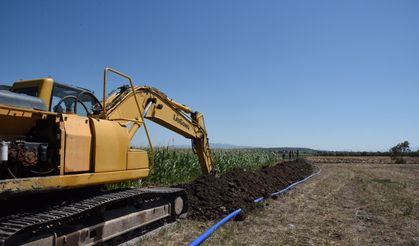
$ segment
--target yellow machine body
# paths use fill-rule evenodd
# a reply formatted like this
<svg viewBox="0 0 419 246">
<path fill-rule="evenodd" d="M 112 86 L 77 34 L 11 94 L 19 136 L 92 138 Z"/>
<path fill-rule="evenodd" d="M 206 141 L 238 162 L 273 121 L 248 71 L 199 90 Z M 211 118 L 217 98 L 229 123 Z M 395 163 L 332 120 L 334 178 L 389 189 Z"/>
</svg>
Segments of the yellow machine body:
<svg viewBox="0 0 419 246">
<path fill-rule="evenodd" d="M 0 196 L 14 195 L 23 193 L 90 186 L 143 178 L 149 175 L 149 156 L 145 150 L 131 148 L 130 143 L 137 130 L 142 127 L 147 130 L 144 119 L 149 119 L 192 140 L 194 149 L 198 155 L 204 174 L 212 171 L 212 159 L 202 114 L 192 111 L 187 107 L 171 100 L 158 90 L 150 87 L 134 87 L 131 78 L 108 67 L 105 71 L 104 88 L 104 95 L 106 95 L 106 72 L 113 72 L 130 80 L 130 86 L 103 98 L 103 105 L 85 89 L 58 84 L 51 78 L 14 82 L 10 93 L 27 93 L 21 101 L 35 100 L 33 96 L 41 99 L 46 109 L 42 110 L 35 108 L 21 107 L 18 103 L 10 104 L 0 104 L 0 142 L 9 147 L 8 161 L 0 160 L 0 165 L 5 165 L 9 173 L 3 173 L 0 182 Z"/>
</svg>

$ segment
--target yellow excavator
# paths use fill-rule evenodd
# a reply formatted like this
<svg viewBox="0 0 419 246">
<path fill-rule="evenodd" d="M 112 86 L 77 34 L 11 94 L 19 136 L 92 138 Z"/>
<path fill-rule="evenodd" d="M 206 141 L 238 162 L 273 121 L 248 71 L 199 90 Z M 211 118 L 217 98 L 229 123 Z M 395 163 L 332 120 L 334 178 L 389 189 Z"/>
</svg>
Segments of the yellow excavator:
<svg viewBox="0 0 419 246">
<path fill-rule="evenodd" d="M 106 190 L 94 189 L 100 185 L 144 178 L 148 176 L 150 169 L 149 160 L 153 166 L 153 149 L 144 119 L 148 119 L 183 136 L 192 140 L 192 148 L 197 155 L 204 175 L 212 172 L 213 166 L 203 115 L 171 99 L 155 88 L 144 86 L 135 86 L 130 77 L 112 68 L 106 68 L 104 72 L 103 91 L 103 100 L 99 101 L 90 90 L 56 82 L 51 78 L 17 81 L 10 87 L 3 86 L 0 91 L 0 200 L 2 211 L 0 215 L 0 245 L 94 245 L 112 241 L 132 233 L 139 235 L 187 214 L 187 196 L 184 190 L 177 188 L 138 188 Z M 133 137 L 140 128 L 144 129 L 149 145 L 150 159 L 147 151 L 130 147 Z M 110 72 L 129 81 L 127 86 L 122 86 L 107 95 L 107 77 Z"/>
</svg>

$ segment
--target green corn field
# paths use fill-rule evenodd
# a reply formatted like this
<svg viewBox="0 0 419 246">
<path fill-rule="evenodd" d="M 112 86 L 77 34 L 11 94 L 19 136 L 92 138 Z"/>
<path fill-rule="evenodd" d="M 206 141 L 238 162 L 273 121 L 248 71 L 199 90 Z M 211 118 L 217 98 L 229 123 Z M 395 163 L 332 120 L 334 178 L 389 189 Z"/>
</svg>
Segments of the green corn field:
<svg viewBox="0 0 419 246">
<path fill-rule="evenodd" d="M 150 173 L 147 178 L 137 181 L 126 182 L 110 186 L 114 188 L 118 187 L 137 186 L 168 186 L 182 183 L 186 183 L 191 181 L 202 175 L 200 166 L 197 155 L 188 149 L 178 149 L 166 147 L 155 148 L 155 160 L 154 167 L 151 167 Z M 214 163 L 214 168 L 217 173 L 223 173 L 236 168 L 255 169 L 264 166 L 272 165 L 281 160 L 281 156 L 275 151 L 263 149 L 214 149 L 212 152 Z"/>
</svg>

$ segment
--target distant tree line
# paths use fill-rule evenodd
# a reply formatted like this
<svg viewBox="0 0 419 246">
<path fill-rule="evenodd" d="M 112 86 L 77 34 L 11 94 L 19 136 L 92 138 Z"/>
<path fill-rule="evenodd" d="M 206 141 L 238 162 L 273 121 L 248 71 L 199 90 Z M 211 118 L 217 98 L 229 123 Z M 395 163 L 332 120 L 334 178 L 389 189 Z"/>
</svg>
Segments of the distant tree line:
<svg viewBox="0 0 419 246">
<path fill-rule="evenodd" d="M 320 156 L 392 156 L 392 153 L 389 151 L 378 151 L 374 152 L 360 151 L 318 151 L 313 155 Z M 419 151 L 410 151 L 412 152 L 404 153 L 403 156 L 419 157 Z"/>
<path fill-rule="evenodd" d="M 404 163 L 403 158 L 404 156 L 415 157 L 419 157 L 419 150 L 415 151 L 411 151 L 409 146 L 409 142 L 408 141 L 404 141 L 389 149 L 389 151 L 378 151 L 374 152 L 364 151 L 318 151 L 314 153 L 314 155 L 319 156 L 388 156 L 392 157 L 396 162 Z"/>
</svg>

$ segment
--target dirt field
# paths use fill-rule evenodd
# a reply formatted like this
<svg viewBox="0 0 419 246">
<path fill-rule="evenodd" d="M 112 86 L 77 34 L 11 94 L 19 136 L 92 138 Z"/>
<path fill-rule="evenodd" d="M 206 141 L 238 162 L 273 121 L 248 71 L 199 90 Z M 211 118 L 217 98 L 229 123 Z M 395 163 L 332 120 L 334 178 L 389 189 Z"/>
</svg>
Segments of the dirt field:
<svg viewBox="0 0 419 246">
<path fill-rule="evenodd" d="M 306 158 L 306 159 L 315 163 L 335 163 L 358 164 L 390 164 L 395 162 L 389 157 L 387 156 L 373 156 L 369 157 L 353 156 L 326 156 L 328 157 L 320 156 L 311 156 Z M 406 164 L 419 164 L 419 157 L 403 157 L 403 158 L 406 162 Z"/>
<path fill-rule="evenodd" d="M 285 195 L 276 200 L 270 200 L 265 206 L 251 212 L 244 221 L 231 221 L 226 224 L 204 243 L 208 245 L 359 245 L 419 245 L 419 165 L 413 164 L 404 164 L 400 165 L 390 164 L 370 164 L 365 163 L 352 165 L 330 164 L 316 164 L 321 168 L 322 174 L 298 186 Z M 215 222 L 211 221 L 202 222 L 186 219 L 156 234 L 141 241 L 141 245 L 186 245 Z"/>
</svg>

